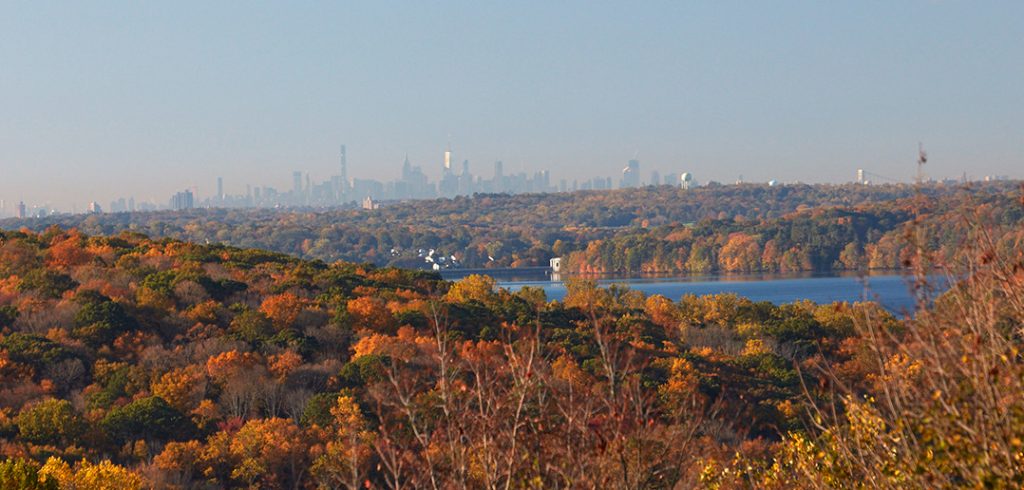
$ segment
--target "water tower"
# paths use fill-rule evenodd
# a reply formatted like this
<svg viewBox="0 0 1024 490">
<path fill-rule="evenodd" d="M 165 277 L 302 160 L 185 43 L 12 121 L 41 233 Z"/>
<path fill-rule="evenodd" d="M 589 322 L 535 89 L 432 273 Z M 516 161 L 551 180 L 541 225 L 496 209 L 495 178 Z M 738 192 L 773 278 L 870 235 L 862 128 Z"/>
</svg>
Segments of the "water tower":
<svg viewBox="0 0 1024 490">
<path fill-rule="evenodd" d="M 685 172 L 680 177 L 680 183 L 682 189 L 690 189 L 693 184 L 693 177 L 691 173 Z"/>
</svg>

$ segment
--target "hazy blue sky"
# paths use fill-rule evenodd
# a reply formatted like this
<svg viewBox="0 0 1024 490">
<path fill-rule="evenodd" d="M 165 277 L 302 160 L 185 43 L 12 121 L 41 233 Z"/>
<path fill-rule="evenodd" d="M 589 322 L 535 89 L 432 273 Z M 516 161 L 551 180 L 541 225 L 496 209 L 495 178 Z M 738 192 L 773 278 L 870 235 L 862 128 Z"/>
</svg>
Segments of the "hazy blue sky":
<svg viewBox="0 0 1024 490">
<path fill-rule="evenodd" d="M 757 180 L 850 181 L 858 167 L 897 178 L 912 177 L 919 140 L 933 157 L 926 170 L 935 177 L 998 174 L 1024 178 L 1024 2 L 888 1 L 726 2 L 285 2 L 0 2 L 0 200 L 45 203 L 81 211 L 90 199 L 105 205 L 117 195 L 165 203 L 171 192 L 195 185 L 207 197 L 220 174 L 229 193 L 243 193 L 246 182 L 289 188 L 291 170 L 302 169 L 319 181 L 337 172 L 338 144 L 348 144 L 350 177 L 389 179 L 398 176 L 404 153 L 436 177 L 449 133 L 457 161 L 469 158 L 472 172 L 490 177 L 494 160 L 503 159 L 507 171 L 550 169 L 554 179 L 614 175 L 637 150 L 645 182 L 651 170 L 694 173 L 698 180 Z"/>
</svg>

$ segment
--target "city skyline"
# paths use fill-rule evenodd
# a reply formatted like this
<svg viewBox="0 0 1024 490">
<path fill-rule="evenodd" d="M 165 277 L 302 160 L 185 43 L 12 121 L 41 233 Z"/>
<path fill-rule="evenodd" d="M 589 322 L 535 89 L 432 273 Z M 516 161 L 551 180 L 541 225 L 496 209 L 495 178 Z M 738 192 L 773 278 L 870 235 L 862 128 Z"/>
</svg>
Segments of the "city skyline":
<svg viewBox="0 0 1024 490">
<path fill-rule="evenodd" d="M 384 181 L 399 178 L 405 154 L 434 180 L 450 143 L 456 171 L 464 159 L 481 171 L 501 159 L 509 173 L 548 171 L 555 182 L 578 175 L 617 175 L 637 150 L 646 172 L 691 172 L 706 181 L 846 182 L 857 168 L 911 181 L 919 141 L 933 155 L 926 172 L 937 179 L 998 174 L 1021 178 L 1024 117 L 1024 66 L 1011 60 L 1024 57 L 1024 4 L 1017 2 L 966 3 L 913 0 L 907 2 L 827 5 L 810 2 L 681 4 L 671 2 L 484 5 L 471 2 L 373 4 L 354 7 L 332 3 L 236 5 L 199 3 L 9 4 L 0 7 L 0 58 L 5 62 L 0 82 L 0 200 L 47 204 L 68 211 L 132 194 L 140 201 L 164 202 L 182 189 L 198 187 L 200 195 L 211 195 L 218 176 L 233 195 L 249 184 L 288 188 L 295 169 L 322 180 L 337 174 L 337 144 L 348 143 L 349 177 Z"/>
<path fill-rule="evenodd" d="M 648 179 L 640 177 L 640 163 L 636 155 L 623 168 L 620 176 L 579 176 L 552 182 L 548 169 L 531 172 L 506 172 L 504 162 L 500 160 L 494 161 L 490 168 L 473 173 L 468 158 L 459 163 L 454 160 L 455 155 L 450 144 L 445 148 L 439 172 L 432 172 L 420 165 L 415 165 L 405 154 L 399 178 L 383 181 L 359 177 L 348 178 L 347 145 L 340 145 L 338 172 L 325 178 L 316 178 L 301 170 L 291 170 L 291 182 L 289 187 L 277 187 L 273 185 L 245 183 L 243 192 L 232 193 L 230 187 L 224 188 L 224 177 L 216 177 L 215 193 L 201 192 L 198 184 L 172 193 L 169 199 L 137 199 L 134 193 L 113 198 L 108 207 L 97 201 L 89 201 L 83 209 L 61 209 L 38 203 L 27 205 L 22 199 L 15 205 L 13 214 L 8 211 L 4 200 L 0 198 L 0 217 L 28 217 L 59 213 L 78 213 L 123 212 L 190 209 L 196 207 L 331 207 L 357 204 L 367 198 L 386 201 L 466 196 L 478 193 L 539 193 L 613 189 L 646 185 L 679 185 L 679 173 L 662 174 L 657 170 L 650 170 Z"/>
<path fill-rule="evenodd" d="M 489 170 L 472 170 L 468 158 L 459 164 L 450 144 L 446 146 L 436 172 L 425 171 L 423 166 L 414 164 L 406 153 L 398 178 L 384 181 L 357 176 L 349 177 L 347 144 L 340 146 L 337 172 L 322 179 L 301 170 L 292 170 L 290 186 L 248 183 L 225 187 L 223 176 L 216 177 L 212 192 L 207 192 L 205 186 L 196 185 L 172 191 L 168 199 L 137 199 L 134 192 L 112 198 L 107 205 L 98 200 L 91 200 L 81 208 L 62 209 L 48 204 L 0 199 L 0 218 L 16 217 L 27 218 L 69 213 L 138 212 L 218 207 L 229 208 L 293 208 L 297 207 L 326 208 L 350 206 L 376 210 L 376 202 L 458 197 L 482 193 L 504 193 L 508 194 L 570 192 L 581 190 L 608 190 L 655 185 L 677 186 L 688 189 L 704 185 L 763 184 L 767 185 L 809 183 L 799 180 L 784 182 L 772 179 L 766 181 L 746 180 L 741 174 L 733 182 L 720 182 L 713 179 L 699 180 L 690 171 L 674 172 L 648 168 L 642 165 L 637 151 L 617 173 L 610 176 L 594 175 L 577 175 L 572 178 L 553 179 L 547 169 L 534 172 L 506 172 L 504 162 L 496 160 Z M 936 176 L 926 173 L 903 179 L 858 167 L 848 180 L 817 183 L 838 184 L 876 184 L 909 183 L 920 177 L 929 181 L 960 182 L 1017 179 L 1011 175 L 970 175 L 965 171 L 958 175 Z M 232 192 L 241 186 L 245 192 Z"/>
</svg>

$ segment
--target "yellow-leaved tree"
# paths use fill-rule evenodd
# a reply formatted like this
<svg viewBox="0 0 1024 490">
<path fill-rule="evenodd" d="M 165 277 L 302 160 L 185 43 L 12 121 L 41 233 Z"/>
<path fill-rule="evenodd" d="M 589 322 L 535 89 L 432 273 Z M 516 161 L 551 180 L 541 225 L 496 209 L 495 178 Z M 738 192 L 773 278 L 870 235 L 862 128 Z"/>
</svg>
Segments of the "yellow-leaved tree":
<svg viewBox="0 0 1024 490">
<path fill-rule="evenodd" d="M 375 434 L 370 429 L 360 410 L 359 406 L 351 396 L 339 396 L 335 406 L 331 408 L 332 419 L 330 438 L 326 443 L 323 454 L 317 457 L 311 469 L 313 476 L 323 488 L 343 488 L 353 489 L 362 488 L 365 482 Z"/>
<path fill-rule="evenodd" d="M 492 277 L 484 275 L 472 274 L 453 284 L 444 298 L 448 301 L 458 303 L 466 303 L 472 301 L 477 301 L 484 304 L 491 304 L 496 296 L 495 292 L 496 282 Z"/>
<path fill-rule="evenodd" d="M 68 463 L 57 457 L 50 457 L 40 470 L 39 474 L 47 479 L 55 479 L 61 489 L 81 490 L 88 489 L 119 490 L 136 490 L 144 488 L 144 480 L 140 475 L 107 460 L 94 464 L 84 460 L 72 467 Z"/>
</svg>

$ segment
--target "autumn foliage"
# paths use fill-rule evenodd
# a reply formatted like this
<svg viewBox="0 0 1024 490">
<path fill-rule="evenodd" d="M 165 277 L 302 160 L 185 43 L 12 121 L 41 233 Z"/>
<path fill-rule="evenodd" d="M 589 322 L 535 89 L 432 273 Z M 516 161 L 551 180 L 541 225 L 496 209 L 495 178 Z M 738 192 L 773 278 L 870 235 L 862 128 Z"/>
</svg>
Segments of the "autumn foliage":
<svg viewBox="0 0 1024 490">
<path fill-rule="evenodd" d="M 506 291 L 484 275 L 449 284 L 430 272 L 307 261 L 259 250 L 151 239 L 137 233 L 90 237 L 74 231 L 0 232 L 0 481 L 30 488 L 822 488 L 1020 487 L 1024 470 L 1024 378 L 1020 325 L 1024 322 L 1022 229 L 1003 226 L 975 229 L 974 248 L 964 248 L 948 263 L 953 289 L 935 298 L 923 266 L 943 256 L 925 253 L 928 234 L 908 235 L 900 247 L 921 274 L 907 277 L 922 303 L 910 317 L 897 316 L 872 303 L 818 305 L 808 302 L 778 305 L 727 295 L 664 298 L 581 279 L 568 280 L 564 301 L 548 301 L 541 290 Z M 697 253 L 716 267 L 741 270 L 763 264 L 765 251 L 754 234 L 730 233 L 716 253 Z"/>
</svg>

